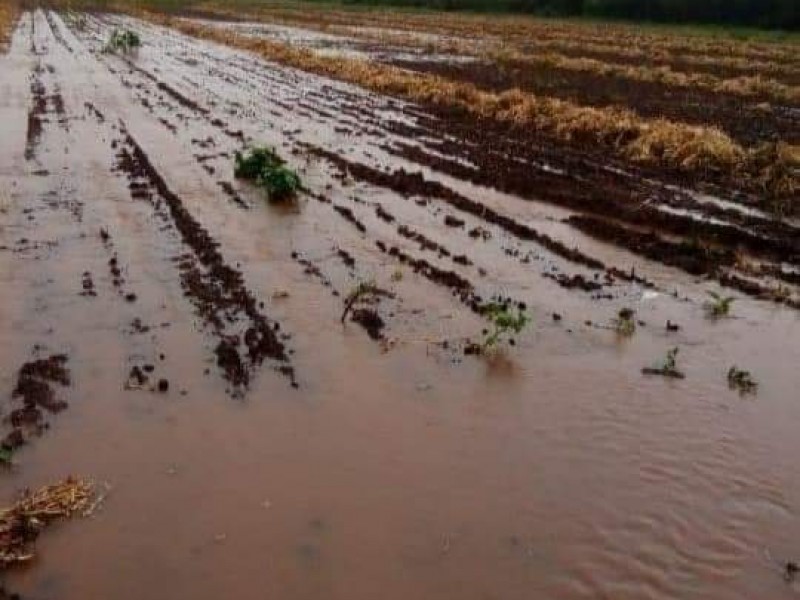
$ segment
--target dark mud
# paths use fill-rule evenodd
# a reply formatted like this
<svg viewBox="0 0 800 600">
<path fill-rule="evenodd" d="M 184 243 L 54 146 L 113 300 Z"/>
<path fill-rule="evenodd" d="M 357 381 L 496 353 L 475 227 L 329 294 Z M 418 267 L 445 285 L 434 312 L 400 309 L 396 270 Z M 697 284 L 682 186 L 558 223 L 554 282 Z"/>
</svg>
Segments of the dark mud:
<svg viewBox="0 0 800 600">
<path fill-rule="evenodd" d="M 497 225 L 522 240 L 534 241 L 558 255 L 578 264 L 597 269 L 605 268 L 602 262 L 583 254 L 577 248 L 569 248 L 550 237 L 493 210 L 485 205 L 468 198 L 435 181 L 426 180 L 420 172 L 413 173 L 400 168 L 388 173 L 363 164 L 351 161 L 341 156 L 318 147 L 305 146 L 309 153 L 328 160 L 343 172 L 349 173 L 355 179 L 392 190 L 406 197 L 418 196 L 423 198 L 430 197 L 442 200 L 456 208 L 490 223 Z"/>
<path fill-rule="evenodd" d="M 384 340 L 383 331 L 385 327 L 385 323 L 376 310 L 368 308 L 358 308 L 352 311 L 351 320 L 360 325 L 366 330 L 370 338 L 376 341 Z"/>
<path fill-rule="evenodd" d="M 127 175 L 133 188 L 132 196 L 141 189 L 141 200 L 156 193 L 166 206 L 166 212 L 160 212 L 163 218 L 169 219 L 192 254 L 185 254 L 179 261 L 182 287 L 206 325 L 220 338 L 215 350 L 218 365 L 226 378 L 239 393 L 249 384 L 252 370 L 268 358 L 284 364 L 277 369 L 289 378 L 295 387 L 294 370 L 288 365 L 289 360 L 284 344 L 278 336 L 279 325 L 272 322 L 260 312 L 256 298 L 247 288 L 242 273 L 225 263 L 217 243 L 186 209 L 182 200 L 170 190 L 165 181 L 130 134 L 126 134 L 121 148 L 118 153 L 118 168 Z M 161 204 L 156 200 L 154 204 L 157 211 L 161 211 Z"/>
<path fill-rule="evenodd" d="M 529 199 L 543 200 L 559 206 L 599 215 L 614 214 L 617 219 L 679 235 L 703 237 L 710 242 L 742 246 L 761 256 L 800 261 L 800 230 L 778 219 L 757 218 L 736 210 L 708 204 L 700 204 L 686 195 L 660 185 L 610 170 L 587 158 L 558 156 L 557 152 L 541 147 L 532 150 L 496 130 L 496 137 L 490 134 L 491 126 L 470 129 L 459 124 L 456 132 L 470 137 L 462 144 L 450 141 L 432 145 L 432 149 L 468 160 L 479 166 L 477 170 L 406 144 L 400 144 L 390 151 L 402 157 L 465 180 Z M 681 211 L 697 211 L 701 217 L 666 212 L 659 207 L 667 207 Z M 554 173 L 541 167 L 545 164 L 558 167 L 563 173 Z M 711 217 L 725 222 L 711 222 Z"/>
<path fill-rule="evenodd" d="M 53 355 L 47 358 L 35 360 L 24 364 L 18 372 L 15 386 L 12 393 L 11 410 L 4 424 L 11 428 L 0 443 L 6 450 L 14 450 L 23 445 L 33 436 L 38 436 L 49 426 L 45 418 L 45 413 L 56 414 L 67 408 L 67 403 L 57 397 L 53 384 L 64 386 L 70 385 L 70 373 L 66 366 L 68 359 L 66 355 Z"/>
<path fill-rule="evenodd" d="M 800 122 L 792 114 L 798 107 L 771 106 L 767 109 L 757 106 L 766 102 L 771 104 L 769 97 L 744 97 L 734 94 L 714 93 L 692 88 L 682 88 L 655 82 L 639 81 L 623 78 L 542 66 L 532 67 L 523 63 L 510 61 L 501 65 L 481 62 L 450 63 L 442 61 L 393 61 L 396 65 L 419 72 L 435 74 L 453 80 L 469 82 L 484 90 L 499 92 L 517 88 L 537 94 L 568 100 L 583 105 L 602 107 L 623 106 L 649 118 L 664 117 L 674 121 L 717 126 L 745 145 L 780 140 L 795 144 L 800 142 Z"/>
<path fill-rule="evenodd" d="M 427 119 L 431 131 L 444 127 L 453 138 L 436 142 L 427 137 L 423 142 L 432 152 L 402 142 L 389 149 L 394 154 L 458 178 L 533 200 L 541 200 L 601 218 L 613 213 L 615 220 L 638 229 L 655 230 L 663 235 L 683 238 L 678 245 L 718 249 L 706 259 L 670 259 L 666 262 L 645 243 L 625 243 L 624 236 L 606 236 L 605 241 L 613 242 L 651 259 L 673 265 L 680 263 L 694 272 L 703 265 L 708 266 L 707 274 L 713 275 L 719 266 L 731 264 L 730 253 L 743 251 L 761 259 L 796 264 L 800 256 L 800 231 L 792 223 L 775 218 L 760 216 L 709 202 L 699 202 L 685 193 L 648 179 L 645 175 L 610 169 L 597 159 L 563 147 L 542 145 L 542 140 L 533 135 L 524 144 L 522 132 L 488 123 L 475 124 L 474 120 L 453 114 L 441 115 L 439 120 Z M 549 248 L 562 256 L 569 257 L 563 247 Z M 477 167 L 468 167 L 454 158 L 468 161 Z M 603 266 L 580 261 L 580 254 L 577 261 L 599 269 Z M 546 246 L 547 240 L 536 240 Z"/>
<path fill-rule="evenodd" d="M 39 142 L 42 135 L 43 123 L 43 118 L 47 111 L 47 101 L 45 88 L 39 77 L 41 70 L 41 63 L 33 72 L 30 86 L 32 99 L 28 113 L 25 155 L 26 160 L 31 161 L 36 158 L 36 153 Z"/>
<path fill-rule="evenodd" d="M 733 266 L 736 261 L 736 255 L 732 250 L 720 249 L 704 245 L 698 242 L 672 242 L 652 232 L 642 232 L 617 224 L 612 221 L 586 215 L 569 217 L 568 221 L 571 225 L 593 237 L 628 249 L 637 254 L 683 270 L 688 273 L 696 276 L 717 274 L 721 268 Z"/>
<path fill-rule="evenodd" d="M 63 348 L 79 344 L 81 356 L 70 364 L 80 385 L 80 410 L 17 477 L 24 486 L 65 468 L 113 480 L 113 501 L 86 527 L 52 538 L 52 558 L 10 576 L 9 583 L 30 597 L 135 599 L 147 572 L 168 597 L 256 597 L 268 588 L 278 597 L 317 597 L 338 589 L 358 598 L 440 597 L 455 589 L 467 596 L 582 598 L 648 595 L 660 600 L 696 595 L 717 598 L 781 595 L 782 573 L 763 568 L 757 547 L 791 557 L 799 483 L 791 476 L 799 412 L 791 394 L 797 349 L 791 333 L 795 315 L 758 302 L 736 302 L 734 319 L 711 326 L 697 302 L 643 291 L 648 276 L 693 298 L 716 286 L 630 254 L 618 242 L 599 243 L 559 220 L 570 213 L 473 187 L 423 171 L 405 161 L 389 162 L 380 148 L 398 138 L 385 132 L 394 115 L 384 101 L 310 76 L 118 16 L 105 16 L 91 49 L 115 26 L 136 28 L 150 47 L 135 60 L 172 88 L 213 112 L 205 116 L 183 107 L 150 78 L 129 76 L 120 58 L 87 54 L 79 34 L 75 57 L 50 43 L 55 75 L 41 75 L 51 94 L 61 85 L 71 133 L 45 122 L 35 178 L 24 171 L 9 203 L 9 246 L 39 250 L 0 253 L 4 297 L 0 333 L 10 365 L 26 362 L 14 348 L 53 324 Z M 334 181 L 327 163 L 309 164 L 309 200 L 290 213 L 256 205 L 245 214 L 220 191 L 224 162 L 203 158 L 234 146 L 219 127 L 290 150 L 302 139 L 377 168 L 404 167 L 380 189 L 353 190 Z M 399 115 L 418 126 L 405 137 L 468 167 L 468 177 L 506 165 L 563 154 L 563 147 L 527 148 L 522 133 L 495 131 L 485 148 L 464 148 L 466 137 L 447 140 L 449 121 Z M 274 312 L 295 333 L 306 384 L 285 403 L 286 380 L 256 375 L 249 353 L 250 297 L 263 317 Z M 576 153 L 555 163 L 573 183 L 538 179 L 541 194 L 552 182 L 568 196 L 629 198 L 644 211 L 668 198 L 647 182 L 625 187 L 598 162 L 584 171 Z M 534 321 L 502 354 L 464 360 L 462 350 L 481 346 L 486 302 L 509 303 L 508 295 L 525 301 Z M 397 300 L 360 304 L 340 328 L 342 293 L 375 273 L 396 283 Z M 539 249 L 503 231 L 529 222 L 606 267 L 605 271 Z M 665 343 L 685 347 L 687 382 L 641 377 L 641 367 L 663 355 Z M 744 402 L 727 388 L 723 370 L 735 361 L 763 381 L 757 402 Z M 652 324 L 624 342 L 603 324 L 631 304 Z M 86 225 L 50 210 L 75 187 L 86 199 Z M 23 150 L 26 106 L 8 110 L 21 129 L 0 172 L 16 174 Z M 218 403 L 225 385 L 250 392 L 250 403 Z M 112 138 L 127 167 L 120 178 L 110 172 Z M 652 231 L 621 210 L 620 225 L 642 236 Z M 90 274 L 99 297 L 78 299 L 85 272 Z M 606 203 L 586 215 L 611 220 L 619 207 Z M 174 519 L 201 500 L 201 519 Z M 724 284 L 749 285 L 726 274 L 737 267 L 718 267 Z M 508 154 L 479 164 L 465 153 Z M 126 377 L 137 388 L 161 396 L 121 392 Z M 216 364 L 228 381 L 198 375 Z M 25 99 L 30 82 L 20 70 L 16 88 Z M 682 241 L 660 226 L 655 233 L 665 242 Z M 336 138 L 335 127 L 365 134 Z M 123 114 L 130 139 L 114 125 Z M 177 401 L 184 381 L 192 401 Z M 59 197 L 39 197 L 39 189 L 58 190 Z M 301 92 L 302 114 L 289 111 Z M 491 225 L 507 211 L 515 219 Z M 152 112 L 136 100 L 147 94 Z M 98 111 L 81 105 L 84 93 Z M 173 136 L 159 120 L 178 126 Z"/>
</svg>

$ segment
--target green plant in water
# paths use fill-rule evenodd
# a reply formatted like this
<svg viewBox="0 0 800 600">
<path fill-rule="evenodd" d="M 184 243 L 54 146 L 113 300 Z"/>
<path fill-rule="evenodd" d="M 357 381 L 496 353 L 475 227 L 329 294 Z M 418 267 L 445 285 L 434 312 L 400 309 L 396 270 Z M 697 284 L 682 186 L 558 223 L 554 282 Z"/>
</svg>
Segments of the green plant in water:
<svg viewBox="0 0 800 600">
<path fill-rule="evenodd" d="M 492 325 L 492 329 L 484 331 L 484 339 L 480 349 L 485 352 L 496 347 L 506 338 L 512 334 L 518 334 L 530 323 L 530 318 L 523 309 L 518 308 L 516 314 L 511 311 L 507 305 L 495 303 L 484 305 L 482 313 L 489 320 Z M 509 339 L 509 344 L 513 346 L 513 339 Z"/>
<path fill-rule="evenodd" d="M 253 181 L 260 187 L 264 188 L 272 201 L 281 201 L 293 198 L 302 187 L 301 180 L 296 173 L 285 166 L 285 162 L 274 150 L 264 147 L 250 149 L 245 155 L 237 151 L 235 156 L 234 173 L 235 177 Z"/>
<path fill-rule="evenodd" d="M 632 336 L 636 330 L 636 324 L 634 319 L 635 311 L 629 308 L 622 308 L 619 312 L 614 321 L 614 328 L 618 335 L 626 337 Z"/>
<path fill-rule="evenodd" d="M 341 318 L 341 322 L 344 323 L 348 314 L 350 313 L 356 304 L 363 301 L 376 300 L 382 297 L 394 297 L 393 293 L 378 287 L 374 281 L 361 281 L 358 285 L 351 289 L 345 298 L 345 306 Z"/>
<path fill-rule="evenodd" d="M 757 390 L 758 384 L 753 378 L 749 371 L 741 370 L 734 365 L 728 370 L 727 378 L 730 389 L 736 389 L 742 394 L 753 393 Z"/>
<path fill-rule="evenodd" d="M 111 34 L 104 50 L 106 52 L 129 54 L 141 46 L 141 40 L 137 33 L 130 30 L 121 31 L 116 28 Z"/>
<path fill-rule="evenodd" d="M 712 318 L 719 318 L 728 316 L 730 313 L 732 305 L 735 300 L 735 297 L 729 296 L 725 297 L 718 293 L 710 290 L 708 293 L 710 300 L 706 302 L 705 306 L 708 313 Z"/>
<path fill-rule="evenodd" d="M 655 366 L 642 369 L 642 372 L 647 375 L 658 375 L 678 379 L 684 379 L 685 375 L 677 367 L 677 356 L 679 352 L 679 347 L 673 347 L 668 351 L 664 360 L 659 364 Z"/>
<path fill-rule="evenodd" d="M 0 465 L 8 466 L 12 464 L 13 455 L 13 451 L 11 449 L 4 446 L 0 446 Z"/>
</svg>

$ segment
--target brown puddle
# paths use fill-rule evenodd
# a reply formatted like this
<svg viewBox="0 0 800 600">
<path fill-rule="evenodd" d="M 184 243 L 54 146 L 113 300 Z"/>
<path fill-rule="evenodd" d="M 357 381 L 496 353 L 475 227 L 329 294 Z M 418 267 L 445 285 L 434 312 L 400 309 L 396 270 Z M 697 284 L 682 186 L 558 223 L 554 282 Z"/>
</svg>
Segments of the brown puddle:
<svg viewBox="0 0 800 600">
<path fill-rule="evenodd" d="M 40 537 L 35 565 L 7 572 L 3 585 L 26 598 L 332 598 L 602 598 L 794 598 L 799 589 L 782 577 L 782 564 L 798 558 L 800 482 L 797 476 L 800 312 L 738 292 L 729 318 L 708 319 L 706 291 L 727 292 L 716 283 L 648 258 L 656 242 L 677 244 L 674 230 L 630 239 L 640 246 L 626 249 L 613 229 L 583 233 L 576 205 L 517 197 L 420 162 L 385 151 L 418 143 L 386 125 L 396 118 L 428 132 L 434 115 L 345 85 L 262 62 L 251 55 L 195 40 L 121 16 L 88 15 L 85 31 L 71 31 L 62 15 L 39 11 L 23 16 L 8 56 L 0 58 L 0 85 L 11 101 L 0 103 L 0 377 L 4 434 L 12 411 L 37 388 L 50 406 L 70 405 L 14 453 L 14 467 L 0 472 L 0 497 L 9 502 L 17 490 L 80 474 L 113 486 L 102 511 L 87 520 L 61 524 Z M 301 175 L 310 193 L 288 207 L 269 205 L 259 191 L 233 180 L 231 158 L 243 141 L 272 144 Z M 525 304 L 534 321 L 505 352 L 491 358 L 466 356 L 454 349 L 462 339 L 482 337 L 481 303 L 499 298 Z M 136 28 L 145 44 L 133 62 L 98 53 L 110 30 L 120 24 Z M 340 321 L 348 291 L 372 280 L 393 296 L 359 306 L 344 324 Z M 26 114 L 41 96 L 58 97 L 66 121 L 48 111 L 31 145 Z M 642 376 L 675 345 L 685 381 Z M 729 388 L 725 373 L 735 364 L 759 381 L 758 393 L 744 397 Z M 614 331 L 614 320 L 624 307 L 635 310 L 636 332 L 627 338 Z M 432 142 L 451 165 L 466 157 Z M 744 269 L 717 273 L 746 279 Z M 730 265 L 712 254 L 716 270 Z M 42 88 L 30 90 L 32 72 Z"/>
</svg>

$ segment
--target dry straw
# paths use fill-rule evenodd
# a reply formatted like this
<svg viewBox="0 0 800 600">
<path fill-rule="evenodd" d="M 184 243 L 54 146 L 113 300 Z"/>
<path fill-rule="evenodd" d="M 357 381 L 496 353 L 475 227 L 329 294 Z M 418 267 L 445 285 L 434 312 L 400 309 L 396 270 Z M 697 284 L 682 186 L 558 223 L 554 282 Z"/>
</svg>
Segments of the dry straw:
<svg viewBox="0 0 800 600">
<path fill-rule="evenodd" d="M 93 485 L 85 480 L 69 478 L 61 482 L 44 487 L 32 493 L 25 493 L 13 506 L 0 510 L 0 569 L 13 564 L 31 560 L 35 554 L 34 543 L 40 532 L 47 526 L 58 520 L 69 518 L 76 515 L 87 516 L 95 509 L 99 501 L 95 496 Z"/>
<path fill-rule="evenodd" d="M 7 47 L 14 25 L 19 14 L 18 6 L 16 0 L 0 0 L 0 53 L 4 52 Z"/>
<path fill-rule="evenodd" d="M 306 49 L 268 40 L 239 35 L 234 32 L 179 19 L 172 19 L 159 15 L 145 15 L 149 20 L 170 26 L 186 34 L 255 52 L 274 62 L 355 84 L 379 93 L 398 96 L 414 101 L 459 109 L 480 117 L 540 131 L 563 140 L 601 145 L 630 160 L 676 169 L 694 175 L 714 174 L 759 184 L 767 194 L 792 194 L 798 190 L 798 164 L 793 163 L 797 149 L 783 145 L 781 151 L 773 153 L 774 162 L 764 164 L 763 151 L 744 148 L 717 127 L 689 125 L 664 119 L 649 119 L 641 117 L 630 110 L 612 107 L 598 108 L 583 106 L 564 100 L 540 96 L 514 89 L 499 93 L 486 92 L 469 83 L 453 81 L 434 75 L 417 73 L 396 67 L 349 58 L 323 56 Z"/>
</svg>

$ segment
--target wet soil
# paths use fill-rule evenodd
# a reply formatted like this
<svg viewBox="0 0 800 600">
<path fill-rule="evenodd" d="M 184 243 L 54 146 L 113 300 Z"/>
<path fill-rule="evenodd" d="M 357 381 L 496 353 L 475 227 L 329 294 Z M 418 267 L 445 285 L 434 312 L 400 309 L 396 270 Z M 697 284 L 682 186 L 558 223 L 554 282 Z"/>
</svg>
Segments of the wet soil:
<svg viewBox="0 0 800 600">
<path fill-rule="evenodd" d="M 744 97 L 734 94 L 708 92 L 692 88 L 682 88 L 655 82 L 648 82 L 542 66 L 533 67 L 511 61 L 501 64 L 480 62 L 451 63 L 440 61 L 415 61 L 399 60 L 392 63 L 398 66 L 424 73 L 436 74 L 453 80 L 470 82 L 482 89 L 499 92 L 517 88 L 537 94 L 573 101 L 579 104 L 599 107 L 618 106 L 628 108 L 645 117 L 655 118 L 662 117 L 679 122 L 714 125 L 725 131 L 738 142 L 748 146 L 764 142 L 782 140 L 792 144 L 800 143 L 800 122 L 797 117 L 799 106 L 783 106 L 767 97 Z"/>
<path fill-rule="evenodd" d="M 38 436 L 49 427 L 44 414 L 56 414 L 67 408 L 67 403 L 57 397 L 52 384 L 70 385 L 70 374 L 66 367 L 68 359 L 66 355 L 54 355 L 44 359 L 40 359 L 25 363 L 18 371 L 16 383 L 12 393 L 10 411 L 3 424 L 10 429 L 0 443 L 4 449 L 14 450 L 22 446 L 33 436 Z"/>
<path fill-rule="evenodd" d="M 800 409 L 797 402 L 798 312 L 774 291 L 778 282 L 796 297 L 797 225 L 750 210 L 747 194 L 719 199 L 699 193 L 692 181 L 620 165 L 583 142 L 570 146 L 429 107 L 406 104 L 119 15 L 87 14 L 85 28 L 71 28 L 65 15 L 38 10 L 23 17 L 7 57 L 0 57 L 0 189 L 0 360 L 2 435 L 12 432 L 11 412 L 31 406 L 52 426 L 43 438 L 15 449 L 13 468 L 0 473 L 3 498 L 75 472 L 114 486 L 101 514 L 54 530 L 36 566 L 7 573 L 8 585 L 28 597 L 139 599 L 143 588 L 169 598 L 387 598 L 595 598 L 633 599 L 792 597 L 784 566 L 796 555 L 800 490 L 795 468 Z M 302 178 L 305 190 L 291 206 L 275 205 L 232 177 L 232 155 L 246 144 L 271 144 Z M 487 330 L 486 304 L 524 307 L 533 321 L 496 353 L 464 354 Z M 145 42 L 137 57 L 118 57 L 100 51 L 113 28 L 132 28 Z M 683 381 L 641 375 L 673 346 L 679 346 Z M 728 387 L 726 373 L 734 363 L 759 379 L 758 393 L 745 399 Z M 710 291 L 736 296 L 730 317 L 710 321 L 703 306 Z M 344 298 L 365 281 L 389 294 L 354 306 L 341 325 Z M 613 327 L 624 309 L 636 310 L 636 334 L 622 339 Z M 28 142 L 28 113 L 40 100 L 38 131 Z"/>
</svg>

